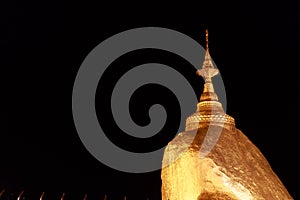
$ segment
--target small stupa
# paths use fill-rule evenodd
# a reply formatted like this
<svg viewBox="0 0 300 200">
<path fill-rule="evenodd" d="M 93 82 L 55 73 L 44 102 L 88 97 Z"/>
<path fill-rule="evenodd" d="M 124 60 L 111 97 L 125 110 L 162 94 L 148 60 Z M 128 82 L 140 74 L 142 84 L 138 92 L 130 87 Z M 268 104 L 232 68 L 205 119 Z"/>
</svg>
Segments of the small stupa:
<svg viewBox="0 0 300 200">
<path fill-rule="evenodd" d="M 162 182 L 162 200 L 250 200 L 284 200 L 293 199 L 279 178 L 274 172 L 266 159 L 256 146 L 236 127 L 234 118 L 226 114 L 214 90 L 212 78 L 219 73 L 219 69 L 215 68 L 210 55 L 208 45 L 208 32 L 206 29 L 206 52 L 204 61 L 201 69 L 197 71 L 197 74 L 203 77 L 205 81 L 203 93 L 201 95 L 196 112 L 186 119 L 186 124 L 185 131 L 178 134 L 168 145 L 165 150 L 163 159 L 161 176 Z"/>
</svg>

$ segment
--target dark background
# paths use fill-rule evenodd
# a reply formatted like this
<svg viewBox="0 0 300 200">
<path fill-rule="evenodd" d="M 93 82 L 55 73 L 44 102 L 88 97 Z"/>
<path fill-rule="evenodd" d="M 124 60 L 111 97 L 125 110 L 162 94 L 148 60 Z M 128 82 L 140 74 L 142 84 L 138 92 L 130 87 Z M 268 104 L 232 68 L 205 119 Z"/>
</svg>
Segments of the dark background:
<svg viewBox="0 0 300 200">
<path fill-rule="evenodd" d="M 78 3 L 62 1 L 40 2 L 31 2 L 24 1 L 7 3 L 1 13 L 1 51 L 3 91 L 1 96 L 5 101 L 2 107 L 4 119 L 0 142 L 0 191 L 4 188 L 10 193 L 19 193 L 23 188 L 28 198 L 34 199 L 44 190 L 48 199 L 58 199 L 62 192 L 66 192 L 66 199 L 82 199 L 85 192 L 89 194 L 89 199 L 102 199 L 106 193 L 110 199 L 120 199 L 126 194 L 128 199 L 160 199 L 160 171 L 143 174 L 131 174 L 116 171 L 103 165 L 89 154 L 79 139 L 73 122 L 71 105 L 73 84 L 77 71 L 87 54 L 103 40 L 117 33 L 133 28 L 148 26 L 164 27 L 179 31 L 193 38 L 201 44 L 205 46 L 205 28 L 210 30 L 210 52 L 222 74 L 227 96 L 227 113 L 235 118 L 237 125 L 263 153 L 292 196 L 296 199 L 300 198 L 298 142 L 299 106 L 299 87 L 298 68 L 300 25 L 299 2 L 285 1 L 281 3 L 270 2 L 266 3 L 216 2 L 207 3 L 200 1 L 196 4 L 186 2 L 165 4 L 161 2 L 148 1 L 133 4 L 114 2 L 109 4 L 104 2 L 93 3 L 82 1 Z M 186 65 L 186 71 L 181 73 L 188 77 L 199 96 L 202 89 L 203 80 L 195 75 L 195 71 L 186 61 L 170 53 L 156 50 L 144 50 L 131 53 L 118 60 L 111 69 L 102 87 L 109 85 L 118 77 L 120 66 L 129 69 L 135 65 L 154 61 L 164 63 L 176 69 L 181 65 Z M 165 98 L 161 103 L 170 105 L 169 110 L 172 114 L 168 115 L 170 133 L 160 133 L 165 135 L 164 140 L 154 140 L 143 143 L 136 147 L 137 142 L 123 136 L 121 141 L 116 133 L 110 138 L 118 145 L 136 151 L 147 151 L 164 144 L 174 136 L 178 125 L 178 111 L 174 97 L 161 88 L 155 86 L 143 89 L 134 98 L 132 105 L 145 100 L 141 94 L 149 94 L 145 106 Z M 132 110 L 133 116 L 138 116 L 137 123 L 147 124 L 147 115 L 138 108 Z M 97 97 L 96 111 L 100 113 L 105 106 L 101 98 Z M 112 130 L 116 127 L 112 124 L 108 124 Z"/>
</svg>

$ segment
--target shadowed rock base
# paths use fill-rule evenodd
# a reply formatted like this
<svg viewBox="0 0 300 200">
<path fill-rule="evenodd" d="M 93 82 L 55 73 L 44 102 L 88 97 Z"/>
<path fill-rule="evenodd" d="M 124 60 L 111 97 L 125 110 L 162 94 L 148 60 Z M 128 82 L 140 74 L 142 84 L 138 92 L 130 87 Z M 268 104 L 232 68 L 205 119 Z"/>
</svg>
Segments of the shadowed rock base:
<svg viewBox="0 0 300 200">
<path fill-rule="evenodd" d="M 202 192 L 200 196 L 199 196 L 197 200 L 238 200 L 235 198 L 231 197 L 228 195 L 223 193 L 217 192 L 213 193 L 207 192 Z"/>
</svg>

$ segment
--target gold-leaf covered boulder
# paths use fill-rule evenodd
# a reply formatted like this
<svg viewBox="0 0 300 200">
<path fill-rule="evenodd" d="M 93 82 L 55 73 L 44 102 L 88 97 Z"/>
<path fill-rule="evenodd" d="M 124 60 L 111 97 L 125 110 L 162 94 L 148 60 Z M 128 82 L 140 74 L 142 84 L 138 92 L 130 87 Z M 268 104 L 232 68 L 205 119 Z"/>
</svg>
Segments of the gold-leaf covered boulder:
<svg viewBox="0 0 300 200">
<path fill-rule="evenodd" d="M 197 107 L 196 112 L 187 118 L 185 131 L 177 135 L 168 145 L 165 150 L 163 159 L 161 176 L 162 180 L 162 200 L 276 200 L 284 200 L 293 199 L 288 192 L 263 155 L 259 150 L 241 131 L 236 128 L 234 118 L 226 114 L 223 109 L 222 105 L 218 100 L 217 94 L 215 93 L 211 78 L 220 72 L 213 65 L 208 49 L 208 34 L 207 32 L 206 46 L 207 50 L 202 68 L 196 73 L 205 79 L 204 89 Z"/>
<path fill-rule="evenodd" d="M 292 199 L 288 192 L 278 177 L 271 168 L 266 159 L 255 145 L 238 129 L 232 130 L 213 125 L 209 127 L 199 128 L 195 134 L 191 131 L 181 133 L 172 141 L 168 145 L 165 151 L 163 161 L 166 166 L 162 170 L 161 176 L 162 180 L 162 200 L 182 200 L 227 199 L 234 200 L 238 199 L 242 200 L 273 199 L 283 200 Z M 200 151 L 204 140 L 212 141 L 216 140 L 216 134 L 219 137 L 217 142 L 209 153 L 204 156 L 205 152 Z"/>
</svg>

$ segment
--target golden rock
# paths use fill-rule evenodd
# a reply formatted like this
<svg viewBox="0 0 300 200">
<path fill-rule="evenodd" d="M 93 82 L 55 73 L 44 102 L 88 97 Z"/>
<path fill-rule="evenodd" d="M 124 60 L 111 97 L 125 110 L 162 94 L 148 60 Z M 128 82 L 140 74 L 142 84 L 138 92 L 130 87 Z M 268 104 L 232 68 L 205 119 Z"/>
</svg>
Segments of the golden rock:
<svg viewBox="0 0 300 200">
<path fill-rule="evenodd" d="M 224 113 L 222 106 L 214 90 L 211 78 L 219 72 L 213 65 L 208 49 L 208 44 L 204 62 L 202 68 L 197 73 L 205 78 L 204 90 L 198 103 L 196 112 L 186 119 L 186 130 L 178 134 L 168 145 L 165 150 L 162 164 L 163 166 L 161 174 L 162 182 L 162 200 L 274 200 L 284 200 L 293 199 L 288 192 L 278 177 L 274 172 L 266 159 L 256 146 L 238 129 L 235 126 L 234 118 Z"/>
<path fill-rule="evenodd" d="M 213 126 L 200 128 L 196 131 L 196 136 L 189 131 L 181 133 L 172 141 L 169 144 L 165 151 L 163 163 L 172 163 L 163 168 L 161 176 L 162 180 L 162 200 L 188 200 L 221 199 L 239 199 L 243 200 L 258 199 L 276 199 L 281 200 L 292 199 L 285 187 L 277 176 L 273 171 L 265 158 L 256 146 L 238 129 L 234 131 L 223 128 L 219 126 L 211 125 Z M 214 133 L 218 134 L 220 131 L 220 134 L 217 142 L 211 151 L 202 157 L 201 147 L 205 140 L 214 141 L 215 137 Z"/>
</svg>

